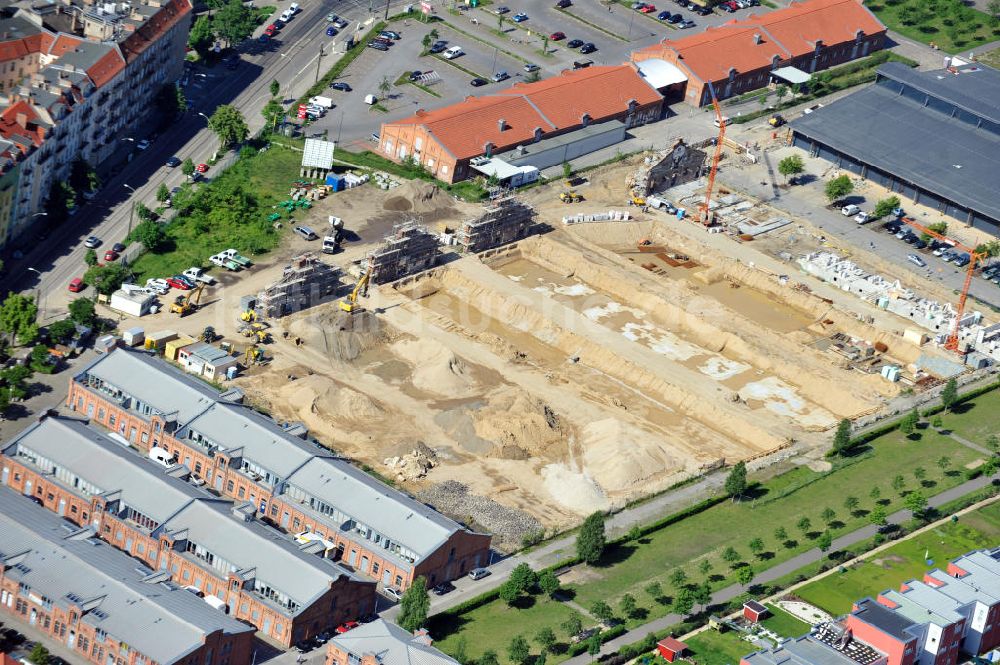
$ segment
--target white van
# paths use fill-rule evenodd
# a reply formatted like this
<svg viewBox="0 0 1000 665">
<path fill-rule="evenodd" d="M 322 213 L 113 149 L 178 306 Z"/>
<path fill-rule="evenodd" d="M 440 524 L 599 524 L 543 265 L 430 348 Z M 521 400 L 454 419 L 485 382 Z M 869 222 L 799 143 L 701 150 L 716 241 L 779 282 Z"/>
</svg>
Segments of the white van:
<svg viewBox="0 0 1000 665">
<path fill-rule="evenodd" d="M 723 116 L 720 123 L 720 118 L 716 117 L 713 122 L 714 126 L 718 128 L 723 124 L 728 125 L 730 121 L 729 117 Z"/>
<path fill-rule="evenodd" d="M 444 51 L 443 57 L 450 60 L 458 57 L 465 54 L 461 47 L 457 46 L 453 46 Z"/>
<path fill-rule="evenodd" d="M 173 455 L 167 450 L 157 446 L 155 446 L 149 449 L 148 455 L 149 459 L 163 466 L 168 468 L 173 466 L 175 462 Z"/>
<path fill-rule="evenodd" d="M 861 210 L 859 206 L 853 204 L 849 204 L 851 205 L 844 206 L 841 211 L 844 216 L 850 217 L 858 214 Z"/>
<path fill-rule="evenodd" d="M 293 15 L 298 13 L 300 11 L 300 7 L 298 3 L 297 2 L 293 2 L 289 7 L 288 9 Z"/>
<path fill-rule="evenodd" d="M 285 9 L 280 16 L 280 20 L 284 23 L 288 23 L 294 14 L 290 9 Z"/>
</svg>

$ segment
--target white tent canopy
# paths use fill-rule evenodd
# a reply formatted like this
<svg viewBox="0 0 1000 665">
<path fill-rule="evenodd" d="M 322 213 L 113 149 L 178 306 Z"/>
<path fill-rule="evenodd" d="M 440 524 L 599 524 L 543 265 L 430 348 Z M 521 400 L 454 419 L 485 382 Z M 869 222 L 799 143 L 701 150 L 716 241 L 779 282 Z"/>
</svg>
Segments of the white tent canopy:
<svg viewBox="0 0 1000 665">
<path fill-rule="evenodd" d="M 636 63 L 640 74 L 653 88 L 660 89 L 674 84 L 686 82 L 688 78 L 684 72 L 674 64 L 661 59 L 647 59 Z"/>
</svg>

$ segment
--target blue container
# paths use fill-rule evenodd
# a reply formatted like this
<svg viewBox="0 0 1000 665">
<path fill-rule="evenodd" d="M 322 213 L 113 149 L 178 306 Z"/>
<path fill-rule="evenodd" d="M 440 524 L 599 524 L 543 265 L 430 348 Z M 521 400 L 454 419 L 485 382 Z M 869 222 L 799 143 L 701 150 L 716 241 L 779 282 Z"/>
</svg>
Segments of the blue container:
<svg viewBox="0 0 1000 665">
<path fill-rule="evenodd" d="M 334 174 L 328 174 L 326 178 L 326 185 L 332 187 L 333 191 L 342 191 L 346 186 L 344 178 L 342 176 Z"/>
</svg>

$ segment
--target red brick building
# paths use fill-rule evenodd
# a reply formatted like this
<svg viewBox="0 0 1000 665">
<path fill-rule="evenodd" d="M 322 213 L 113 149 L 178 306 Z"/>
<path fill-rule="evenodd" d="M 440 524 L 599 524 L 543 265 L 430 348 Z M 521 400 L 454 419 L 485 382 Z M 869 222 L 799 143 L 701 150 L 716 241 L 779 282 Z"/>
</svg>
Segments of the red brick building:
<svg viewBox="0 0 1000 665">
<path fill-rule="evenodd" d="M 286 431 L 265 416 L 239 404 L 239 391 L 221 394 L 161 360 L 142 353 L 119 349 L 94 361 L 71 379 L 67 406 L 112 431 L 119 440 L 145 453 L 155 446 L 191 471 L 194 477 L 219 494 L 255 505 L 259 517 L 284 531 L 297 534 L 309 533 L 332 544 L 331 557 L 382 584 L 404 589 L 418 576 L 425 576 L 431 585 L 463 576 L 473 568 L 489 565 L 490 535 L 475 532 L 368 475 L 343 460 L 323 453 L 322 449 Z"/>
<path fill-rule="evenodd" d="M 82 527 L 93 528 L 97 536 L 176 583 L 191 590 L 220 611 L 256 626 L 264 636 L 285 647 L 375 610 L 375 583 L 324 557 L 315 545 L 302 549 L 288 537 L 254 521 L 255 506 L 218 499 L 189 483 L 190 474 L 183 465 L 168 469 L 129 450 L 102 433 L 78 421 L 49 417 L 25 430 L 2 450 L 0 483 L 35 500 L 44 507 Z"/>
<path fill-rule="evenodd" d="M 66 529 L 64 520 L 7 488 L 0 488 L 0 615 L 8 614 L 33 627 L 78 656 L 77 662 L 124 665 L 240 665 L 250 662 L 254 629 L 224 614 L 189 592 L 165 581 L 166 577 L 140 567 L 134 559 L 93 537 L 88 530 Z"/>
<path fill-rule="evenodd" d="M 334 636 L 327 645 L 327 653 L 325 665 L 398 665 L 419 663 L 423 665 L 459 665 L 457 661 L 432 646 L 432 640 L 426 632 L 422 630 L 412 634 L 397 625 L 381 619 L 365 624 L 345 633 Z"/>
<path fill-rule="evenodd" d="M 468 165 L 474 157 L 487 156 L 564 134 L 583 127 L 617 119 L 631 127 L 658 120 L 662 112 L 662 96 L 640 77 L 632 64 L 614 66 L 598 66 L 566 71 L 557 76 L 531 83 L 517 83 L 507 89 L 479 97 L 471 96 L 462 102 L 430 111 L 420 109 L 411 117 L 381 125 L 378 151 L 395 162 L 413 158 L 441 181 L 452 183 L 474 175 Z"/>
<path fill-rule="evenodd" d="M 700 33 L 676 39 L 669 39 L 632 53 L 632 61 L 661 60 L 680 69 L 688 79 L 682 98 L 689 104 L 703 106 L 712 104 L 708 84 L 712 82 L 717 99 L 727 99 L 768 85 L 772 79 L 772 72 L 778 68 L 793 67 L 806 73 L 812 73 L 868 55 L 885 46 L 886 28 L 859 0 L 802 0 L 786 8 L 730 21 L 718 27 L 710 27 Z"/>
</svg>

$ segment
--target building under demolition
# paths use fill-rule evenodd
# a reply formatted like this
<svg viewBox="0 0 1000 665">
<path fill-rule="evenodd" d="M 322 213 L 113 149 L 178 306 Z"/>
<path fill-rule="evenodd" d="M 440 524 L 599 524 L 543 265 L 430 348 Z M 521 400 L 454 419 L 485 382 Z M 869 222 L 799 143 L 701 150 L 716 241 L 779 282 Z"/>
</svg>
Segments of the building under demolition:
<svg viewBox="0 0 1000 665">
<path fill-rule="evenodd" d="M 630 190 L 637 195 L 642 196 L 674 187 L 697 179 L 701 176 L 707 160 L 707 154 L 697 147 L 688 145 L 680 138 L 672 148 L 658 152 L 647 158 L 645 162 L 629 179 Z"/>
<path fill-rule="evenodd" d="M 324 263 L 309 252 L 292 258 L 291 264 L 285 267 L 281 279 L 267 286 L 258 294 L 256 304 L 256 314 L 261 317 L 270 318 L 284 316 L 318 304 L 328 297 L 334 295 L 339 284 L 340 271 L 338 267 Z"/>
<path fill-rule="evenodd" d="M 463 223 L 456 235 L 457 241 L 466 251 L 476 253 L 516 241 L 526 237 L 530 232 L 534 217 L 534 210 L 516 197 L 509 188 L 493 188 L 490 193 L 490 197 L 484 208 L 484 214 L 476 218 Z"/>
<path fill-rule="evenodd" d="M 386 237 L 381 245 L 367 257 L 371 284 L 384 284 L 432 268 L 437 261 L 439 239 L 414 221 L 410 221 L 394 225 L 391 234 Z"/>
</svg>

